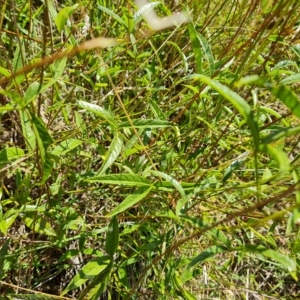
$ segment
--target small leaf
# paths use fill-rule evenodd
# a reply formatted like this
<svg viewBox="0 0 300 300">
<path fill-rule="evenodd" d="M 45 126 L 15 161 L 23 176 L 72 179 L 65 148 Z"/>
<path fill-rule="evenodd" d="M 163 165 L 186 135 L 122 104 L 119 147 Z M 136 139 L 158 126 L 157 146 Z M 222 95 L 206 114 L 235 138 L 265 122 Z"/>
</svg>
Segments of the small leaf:
<svg viewBox="0 0 300 300">
<path fill-rule="evenodd" d="M 61 294 L 61 297 L 72 290 L 76 289 L 82 285 L 88 280 L 90 280 L 94 278 L 98 275 L 104 270 L 105 270 L 110 263 L 110 258 L 106 256 L 102 256 L 92 260 L 82 267 L 76 274 L 65 289 Z"/>
<path fill-rule="evenodd" d="M 36 147 L 36 137 L 31 125 L 31 121 L 29 117 L 30 113 L 29 114 L 28 110 L 20 110 L 19 115 L 20 113 L 20 118 L 21 122 L 23 135 L 25 140 L 27 151 L 30 153 L 32 153 Z"/>
<path fill-rule="evenodd" d="M 41 88 L 40 93 L 43 92 L 55 83 L 61 76 L 62 75 L 65 68 L 68 57 L 64 57 L 55 61 L 54 62 L 52 66 L 53 74 L 50 80 L 44 84 Z"/>
<path fill-rule="evenodd" d="M 53 140 L 48 131 L 42 120 L 33 114 L 31 114 L 33 124 L 33 128 L 36 138 L 37 142 L 40 152 L 40 154 L 43 166 L 43 168 L 44 166 L 46 171 L 52 170 L 51 163 L 51 161 L 47 155 L 47 149 L 53 142 Z M 47 176 L 43 176 L 43 181 L 47 178 L 49 174 L 45 175 Z"/>
<path fill-rule="evenodd" d="M 28 228 L 29 228 L 40 234 L 44 234 L 50 236 L 56 236 L 56 234 L 52 227 L 51 226 L 43 217 L 37 214 L 37 212 L 26 212 L 24 218 L 23 217 L 24 222 Z"/>
<path fill-rule="evenodd" d="M 119 185 L 134 186 L 150 186 L 151 184 L 147 179 L 143 177 L 138 175 L 124 174 L 111 174 L 109 175 L 105 175 L 93 177 L 87 179 L 88 182 L 97 182 L 107 184 Z"/>
<path fill-rule="evenodd" d="M 75 5 L 68 7 L 66 7 L 61 10 L 60 11 L 55 19 L 55 23 L 60 34 L 72 13 L 76 10 L 79 4 L 75 4 Z"/>
<path fill-rule="evenodd" d="M 0 250 L 0 280 L 2 279 L 4 275 L 4 271 L 3 269 L 4 267 L 5 257 L 7 254 L 9 249 L 10 239 L 9 237 L 2 245 L 1 249 Z"/>
<path fill-rule="evenodd" d="M 199 40 L 202 48 L 203 53 L 206 59 L 209 69 L 209 74 L 211 77 L 214 71 L 214 64 L 215 64 L 213 55 L 209 44 L 203 36 L 199 33 L 197 33 L 198 37 Z"/>
<path fill-rule="evenodd" d="M 98 115 L 102 118 L 108 122 L 115 128 L 117 127 L 116 123 L 112 114 L 103 108 L 99 106 L 98 105 L 83 101 L 79 100 L 81 101 L 78 101 L 78 105 L 83 108 L 93 113 Z"/>
<path fill-rule="evenodd" d="M 160 128 L 173 126 L 175 125 L 171 122 L 163 120 L 158 120 L 144 119 L 141 119 L 137 120 L 132 120 L 132 123 L 134 127 L 139 128 Z M 119 125 L 118 124 L 118 128 L 132 128 L 132 125 L 128 122 L 124 122 Z"/>
<path fill-rule="evenodd" d="M 260 151 L 266 153 L 267 153 L 274 159 L 278 162 L 279 166 L 281 172 L 285 173 L 289 171 L 290 167 L 290 162 L 288 158 L 286 153 L 282 150 L 274 147 L 272 145 L 262 144 L 260 146 Z"/>
<path fill-rule="evenodd" d="M 203 72 L 202 67 L 202 54 L 200 41 L 198 37 L 198 34 L 192 22 L 188 24 L 188 26 L 189 34 L 191 39 L 191 43 L 193 51 L 195 57 L 196 65 L 196 70 L 198 74 L 201 74 Z"/>
<path fill-rule="evenodd" d="M 0 151 L 0 167 L 1 167 L 7 164 L 24 156 L 25 154 L 23 150 L 23 149 L 15 147 L 9 147 Z"/>
<path fill-rule="evenodd" d="M 145 198 L 152 189 L 152 187 L 147 188 L 145 187 L 140 187 L 140 188 L 132 193 L 132 194 L 127 196 L 125 200 L 120 203 L 116 208 L 107 215 L 109 217 L 114 216 L 134 206 L 134 205 L 140 201 Z"/>
<path fill-rule="evenodd" d="M 111 272 L 113 265 L 113 260 L 111 260 L 107 266 L 97 275 L 92 279 L 92 280 L 86 287 L 79 296 L 77 300 L 81 300 L 88 299 L 95 300 L 99 299 L 101 294 L 104 292 L 107 285 L 109 276 Z"/>
<path fill-rule="evenodd" d="M 162 172 L 152 170 L 151 173 L 153 173 L 155 175 L 165 179 L 165 180 L 169 182 L 177 189 L 181 196 L 181 198 L 178 202 L 176 206 L 176 215 L 178 216 L 181 211 L 181 210 L 188 200 L 185 194 L 185 192 L 183 188 L 179 182 L 175 179 L 169 175 Z"/>
<path fill-rule="evenodd" d="M 283 85 L 287 85 L 295 83 L 299 83 L 300 81 L 300 74 L 295 74 L 291 75 L 281 80 L 279 83 Z"/>
<path fill-rule="evenodd" d="M 300 133 L 300 126 L 295 126 L 297 127 L 291 127 L 285 128 L 287 127 L 281 128 L 279 128 L 275 130 L 263 139 L 262 141 L 264 144 L 268 144 L 276 141 L 284 137 L 288 137 Z"/>
<path fill-rule="evenodd" d="M 290 90 L 287 86 L 279 86 L 270 89 L 271 93 L 279 99 L 281 100 L 281 102 L 285 104 L 285 106 L 289 108 L 295 116 L 296 115 L 299 119 L 300 117 L 300 103 L 295 93 Z"/>
<path fill-rule="evenodd" d="M 113 217 L 109 225 L 106 240 L 105 249 L 108 254 L 112 257 L 113 257 L 117 249 L 119 240 L 119 226 L 118 221 L 116 217 Z"/>
<path fill-rule="evenodd" d="M 290 258 L 287 256 L 282 254 L 277 251 L 270 249 L 267 248 L 261 245 L 244 245 L 233 250 L 235 251 L 248 252 L 260 254 L 273 260 L 281 264 L 283 268 L 287 268 L 291 276 L 297 281 L 297 264 L 295 260 Z"/>
<path fill-rule="evenodd" d="M 34 82 L 31 84 L 30 85 L 25 93 L 24 98 L 24 106 L 22 108 L 26 106 L 29 103 L 35 99 L 39 93 L 41 87 L 40 83 L 36 82 Z"/>
<path fill-rule="evenodd" d="M 228 251 L 228 248 L 221 246 L 212 246 L 204 251 L 193 259 L 191 261 L 188 265 L 187 268 L 189 268 L 193 267 L 197 264 L 201 263 L 214 256 L 217 254 Z"/>
<path fill-rule="evenodd" d="M 98 4 L 98 8 L 109 15 L 119 23 L 124 26 L 127 27 L 126 22 L 125 24 L 124 20 L 111 10 L 106 7 L 99 5 Z"/>
<path fill-rule="evenodd" d="M 38 184 L 43 184 L 47 181 L 50 176 L 53 169 L 54 162 L 53 161 L 49 153 L 46 152 L 45 155 L 45 159 L 43 165 L 42 174 L 42 178 L 40 183 Z"/>
<path fill-rule="evenodd" d="M 51 151 L 51 154 L 58 156 L 64 155 L 69 152 L 76 148 L 77 147 L 82 144 L 82 141 L 77 139 L 67 139 L 62 142 Z"/>
<path fill-rule="evenodd" d="M 206 228 L 210 227 L 210 225 L 204 221 L 202 219 L 193 217 L 186 215 L 181 215 L 182 220 L 185 221 L 189 222 L 191 225 L 200 230 L 206 229 Z M 230 239 L 220 230 L 217 229 L 217 228 L 213 228 L 208 231 L 211 235 L 213 237 L 217 240 L 222 243 L 228 247 L 230 247 L 231 243 Z"/>
<path fill-rule="evenodd" d="M 206 84 L 210 86 L 226 99 L 231 102 L 234 107 L 240 112 L 248 124 L 250 128 L 254 142 L 255 149 L 258 150 L 260 142 L 259 139 L 259 132 L 257 124 L 254 118 L 254 116 L 250 106 L 243 98 L 233 91 L 226 86 L 208 77 L 196 73 L 193 77 L 195 79 L 197 78 Z"/>
<path fill-rule="evenodd" d="M 34 127 L 37 139 L 40 139 L 43 146 L 46 151 L 48 147 L 48 146 L 52 144 L 53 142 L 53 140 L 46 127 L 42 120 L 35 115 L 33 114 L 31 114 L 32 119 L 33 123 L 33 127 Z"/>
<path fill-rule="evenodd" d="M 101 168 L 97 174 L 100 175 L 104 173 L 114 162 L 119 156 L 122 150 L 123 142 L 123 140 L 117 132 L 116 131 L 115 136 L 105 156 L 105 158 L 101 167 Z"/>
</svg>

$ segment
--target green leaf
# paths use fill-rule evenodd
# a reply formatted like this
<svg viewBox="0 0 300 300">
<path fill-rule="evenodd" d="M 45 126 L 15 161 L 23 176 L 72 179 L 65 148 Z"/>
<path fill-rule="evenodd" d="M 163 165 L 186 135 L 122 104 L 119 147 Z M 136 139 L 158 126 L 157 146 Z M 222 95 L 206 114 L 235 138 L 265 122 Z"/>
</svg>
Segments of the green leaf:
<svg viewBox="0 0 300 300">
<path fill-rule="evenodd" d="M 276 141 L 284 137 L 288 137 L 300 133 L 300 126 L 296 126 L 296 127 L 283 128 L 279 128 L 275 130 L 263 139 L 262 141 L 264 144 L 268 144 Z"/>
<path fill-rule="evenodd" d="M 197 33 L 198 37 L 199 40 L 203 51 L 204 56 L 205 56 L 209 69 L 209 75 L 212 76 L 214 71 L 214 67 L 213 69 L 215 63 L 214 59 L 210 46 L 204 37 L 199 33 Z"/>
<path fill-rule="evenodd" d="M 108 151 L 105 156 L 105 158 L 101 167 L 97 174 L 97 175 L 101 175 L 102 174 L 111 166 L 121 153 L 123 144 L 123 140 L 119 134 L 120 133 L 116 132 L 113 140 L 110 146 Z"/>
<path fill-rule="evenodd" d="M 163 120 L 158 120 L 144 119 L 140 119 L 138 120 L 132 120 L 133 126 L 137 128 L 160 128 L 173 126 L 175 125 L 171 122 Z M 124 122 L 120 124 L 119 123 L 118 128 L 132 128 L 132 125 L 128 122 Z"/>
<path fill-rule="evenodd" d="M 191 39 L 191 43 L 195 58 L 196 65 L 196 69 L 197 73 L 201 74 L 203 72 L 202 67 L 202 54 L 200 41 L 198 37 L 198 34 L 192 22 L 191 21 L 188 25 L 189 34 Z"/>
<path fill-rule="evenodd" d="M 47 150 L 47 149 L 53 142 L 53 140 L 46 127 L 42 120 L 35 115 L 33 114 L 31 114 L 33 125 L 36 134 L 36 138 L 39 140 L 40 138 L 41 144 L 42 144 L 44 149 Z"/>
<path fill-rule="evenodd" d="M 300 103 L 295 93 L 291 91 L 288 87 L 284 86 L 279 86 L 270 89 L 271 93 L 275 96 L 291 110 L 293 114 L 300 118 Z"/>
<path fill-rule="evenodd" d="M 187 269 L 191 268 L 200 263 L 201 263 L 214 256 L 217 254 L 228 251 L 228 248 L 221 246 L 212 246 L 204 251 L 200 254 L 191 260 L 192 261 L 188 264 Z"/>
<path fill-rule="evenodd" d="M 31 123 L 30 114 L 28 110 L 20 110 L 19 115 L 20 113 L 20 118 L 21 122 L 23 135 L 25 140 L 26 146 L 28 152 L 31 153 L 35 150 L 36 146 L 36 137 L 31 125 L 33 125 Z"/>
<path fill-rule="evenodd" d="M 98 4 L 98 8 L 109 15 L 119 23 L 125 27 L 127 28 L 127 24 L 124 21 L 124 20 L 111 10 L 106 7 L 99 5 Z"/>
<path fill-rule="evenodd" d="M 297 264 L 295 260 L 290 258 L 287 256 L 282 254 L 277 251 L 270 249 L 267 248 L 261 245 L 243 245 L 245 246 L 238 247 L 233 250 L 236 251 L 255 253 L 260 254 L 273 260 L 279 263 L 285 268 L 289 271 L 290 275 L 297 281 Z"/>
<path fill-rule="evenodd" d="M 48 179 L 50 176 L 53 169 L 54 162 L 49 153 L 46 152 L 45 155 L 45 159 L 43 165 L 42 174 L 42 178 L 40 183 L 41 185 L 45 183 Z"/>
<path fill-rule="evenodd" d="M 102 256 L 92 260 L 82 267 L 76 274 L 65 289 L 61 294 L 62 297 L 64 295 L 72 290 L 76 289 L 82 285 L 88 280 L 94 279 L 95 277 L 105 270 L 110 263 L 110 258 L 106 256 Z"/>
<path fill-rule="evenodd" d="M 33 128 L 37 142 L 40 152 L 40 154 L 43 166 L 44 166 L 48 171 L 50 166 L 50 162 L 49 158 L 46 162 L 47 157 L 46 156 L 47 149 L 53 142 L 53 140 L 48 131 L 42 120 L 33 114 L 31 114 L 31 116 L 33 124 Z M 43 180 L 45 179 L 44 177 Z"/>
<path fill-rule="evenodd" d="M 24 215 L 23 219 L 26 226 L 32 230 L 34 230 L 36 233 L 43 234 L 50 236 L 56 236 L 56 234 L 52 227 L 51 227 L 50 223 L 47 222 L 44 217 L 40 216 L 37 212 L 26 212 Z"/>
<path fill-rule="evenodd" d="M 24 150 L 20 148 L 14 147 L 9 147 L 0 151 L 0 168 L 13 161 L 25 156 Z"/>
<path fill-rule="evenodd" d="M 79 296 L 77 300 L 81 300 L 88 299 L 95 300 L 99 299 L 101 294 L 104 292 L 107 285 L 109 276 L 111 272 L 113 265 L 113 260 L 111 260 L 109 264 L 97 275 L 96 275 Z"/>
<path fill-rule="evenodd" d="M 5 242 L 3 243 L 1 248 L 0 251 L 0 280 L 2 279 L 4 275 L 4 271 L 3 269 L 4 267 L 5 257 L 8 253 L 10 241 L 10 238 L 7 238 Z"/>
<path fill-rule="evenodd" d="M 178 216 L 181 211 L 181 210 L 188 200 L 185 194 L 185 192 L 183 188 L 179 182 L 175 179 L 169 175 L 162 172 L 152 170 L 151 173 L 152 173 L 157 176 L 163 178 L 167 181 L 169 182 L 177 189 L 181 196 L 181 198 L 178 202 L 176 206 L 176 215 Z"/>
<path fill-rule="evenodd" d="M 171 45 L 177 50 L 181 57 L 182 63 L 183 61 L 184 71 L 187 72 L 188 72 L 189 65 L 188 64 L 188 60 L 183 51 L 182 52 L 182 48 L 177 44 L 171 41 L 167 41 L 166 43 Z"/>
<path fill-rule="evenodd" d="M 254 142 L 255 149 L 258 150 L 259 146 L 259 132 L 257 124 L 254 118 L 254 116 L 250 106 L 243 98 L 233 91 L 227 87 L 220 83 L 210 78 L 203 75 L 197 74 L 195 74 L 194 79 L 198 78 L 200 80 L 206 84 L 210 86 L 226 99 L 231 102 L 234 107 L 239 111 L 244 118 L 248 124 L 252 133 L 252 135 Z"/>
<path fill-rule="evenodd" d="M 152 189 L 152 187 L 140 187 L 140 188 L 133 192 L 133 194 L 128 195 L 124 201 L 123 201 L 114 209 L 107 215 L 109 217 L 114 216 L 132 207 L 137 203 L 146 197 L 148 194 Z"/>
<path fill-rule="evenodd" d="M 147 179 L 143 177 L 138 175 L 126 174 L 111 174 L 109 175 L 105 175 L 88 178 L 86 181 L 91 182 L 97 182 L 107 184 L 119 185 L 134 186 L 150 186 L 151 184 Z"/>
<path fill-rule="evenodd" d="M 68 7 L 63 8 L 58 14 L 55 19 L 55 23 L 60 34 L 63 29 L 72 13 L 76 10 L 79 5 L 80 4 L 75 4 L 75 5 Z"/>
<path fill-rule="evenodd" d="M 279 166 L 281 172 L 285 173 L 289 171 L 290 167 L 290 162 L 288 158 L 286 153 L 282 150 L 274 147 L 272 145 L 262 144 L 260 146 L 260 151 L 266 153 L 267 153 L 274 159 L 278 162 Z"/>
<path fill-rule="evenodd" d="M 8 70 L 0 66 L 0 74 L 4 75 L 5 77 L 9 77 L 11 74 Z"/>
<path fill-rule="evenodd" d="M 114 216 L 111 221 L 109 225 L 106 240 L 105 249 L 108 254 L 112 257 L 113 257 L 117 250 L 119 239 L 119 226 L 117 218 Z"/>
<path fill-rule="evenodd" d="M 40 83 L 36 82 L 34 82 L 31 84 L 30 85 L 25 93 L 24 98 L 24 106 L 20 108 L 23 108 L 29 103 L 35 99 L 39 93 L 41 87 Z"/>
<path fill-rule="evenodd" d="M 76 148 L 83 143 L 81 142 L 83 141 L 76 139 L 67 139 L 62 142 L 51 151 L 51 154 L 58 156 L 61 156 L 66 154 Z"/>
<path fill-rule="evenodd" d="M 19 215 L 19 211 L 17 211 L 13 209 L 9 209 L 4 215 L 0 214 L 0 231 L 4 234 L 6 235 L 8 230 L 14 222 L 15 220 Z"/>
<path fill-rule="evenodd" d="M 299 83 L 300 81 L 300 74 L 294 74 L 292 75 L 287 77 L 281 80 L 279 83 L 283 85 L 287 85 L 295 83 Z"/>
<path fill-rule="evenodd" d="M 101 107 L 95 104 L 79 100 L 78 103 L 79 106 L 99 116 L 108 122 L 115 128 L 117 127 L 117 125 L 112 114 Z"/>
<path fill-rule="evenodd" d="M 187 221 L 187 222 L 196 228 L 200 230 L 206 229 L 206 228 L 210 227 L 210 224 L 207 223 L 203 220 L 199 218 L 193 217 L 186 215 L 182 215 L 180 216 L 183 221 Z M 227 247 L 230 247 L 231 245 L 231 241 L 227 237 L 222 231 L 215 228 L 213 228 L 208 231 L 211 235 L 213 237 L 217 240 L 222 243 Z"/>
<path fill-rule="evenodd" d="M 61 76 L 66 66 L 66 64 L 68 57 L 64 57 L 58 60 L 55 60 L 52 66 L 53 74 L 50 80 L 44 84 L 41 88 L 40 93 L 44 92 L 47 89 L 55 83 Z"/>
</svg>

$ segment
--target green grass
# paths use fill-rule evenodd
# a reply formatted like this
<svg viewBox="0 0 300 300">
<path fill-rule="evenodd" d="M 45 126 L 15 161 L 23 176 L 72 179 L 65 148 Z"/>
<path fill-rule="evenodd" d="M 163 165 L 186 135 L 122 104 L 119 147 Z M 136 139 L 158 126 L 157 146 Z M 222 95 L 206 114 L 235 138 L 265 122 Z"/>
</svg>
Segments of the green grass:
<svg viewBox="0 0 300 300">
<path fill-rule="evenodd" d="M 300 192 L 299 187 L 299 134 L 300 130 L 299 73 L 300 50 L 299 27 L 300 2 L 296 0 L 277 1 L 273 6 L 267 1 L 202 1 L 182 1 L 177 6 L 169 2 L 152 4 L 160 17 L 183 9 L 192 15 L 192 23 L 153 32 L 142 19 L 134 1 L 68 1 L 64 3 L 15 0 L 0 0 L 0 200 L 0 292 L 3 299 L 290 299 L 298 298 Z M 87 15 L 91 26 L 87 28 Z"/>
</svg>

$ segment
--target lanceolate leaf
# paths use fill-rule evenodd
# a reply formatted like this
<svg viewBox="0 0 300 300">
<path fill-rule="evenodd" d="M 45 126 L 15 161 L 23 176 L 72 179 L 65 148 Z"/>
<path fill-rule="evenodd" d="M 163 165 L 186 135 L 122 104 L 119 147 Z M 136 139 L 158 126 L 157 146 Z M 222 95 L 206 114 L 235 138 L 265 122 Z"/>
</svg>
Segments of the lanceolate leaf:
<svg viewBox="0 0 300 300">
<path fill-rule="evenodd" d="M 227 87 L 220 83 L 210 78 L 203 75 L 198 74 L 193 78 L 197 78 L 196 77 L 202 81 L 210 86 L 226 99 L 230 101 L 235 108 L 239 111 L 244 118 L 248 124 L 252 133 L 252 136 L 254 141 L 255 149 L 258 150 L 259 146 L 259 133 L 258 126 L 254 118 L 254 116 L 250 106 L 243 98 L 233 91 Z"/>
<path fill-rule="evenodd" d="M 299 118 L 300 118 L 300 103 L 297 96 L 296 96 L 294 92 L 291 91 L 288 87 L 284 86 L 279 86 L 270 89 L 271 93 L 274 95 L 284 103 L 293 113 L 295 115 Z"/>
<path fill-rule="evenodd" d="M 199 218 L 192 217 L 187 215 L 180 215 L 181 219 L 190 223 L 191 225 L 200 230 L 202 230 L 210 226 L 210 225 L 206 223 L 206 222 Z M 208 231 L 216 240 L 217 240 L 225 245 L 225 246 L 230 247 L 231 243 L 230 239 L 227 238 L 227 237 L 222 231 L 215 228 L 212 229 Z"/>
<path fill-rule="evenodd" d="M 263 139 L 262 143 L 268 144 L 276 141 L 284 137 L 288 137 L 292 135 L 296 135 L 296 134 L 300 133 L 300 126 L 295 126 L 297 127 L 280 128 L 277 130 L 271 133 Z"/>
<path fill-rule="evenodd" d="M 8 163 L 13 161 L 24 156 L 25 155 L 23 149 L 15 147 L 9 147 L 0 151 L 0 168 Z"/>
<path fill-rule="evenodd" d="M 92 279 L 92 280 L 82 292 L 78 298 L 78 300 L 89 299 L 94 300 L 99 299 L 99 296 L 103 293 L 105 288 L 107 284 L 107 279 L 109 276 L 111 272 L 113 265 L 113 260 L 111 260 L 101 272 Z"/>
<path fill-rule="evenodd" d="M 102 6 L 103 5 L 98 5 L 98 8 L 109 15 L 119 23 L 124 26 L 127 27 L 126 22 L 125 24 L 124 20 L 111 10 L 106 7 Z"/>
<path fill-rule="evenodd" d="M 181 210 L 188 200 L 187 198 L 184 190 L 180 183 L 175 179 L 169 175 L 162 172 L 152 170 L 151 173 L 152 173 L 157 176 L 163 178 L 167 181 L 169 182 L 177 189 L 181 196 L 181 198 L 178 202 L 176 208 L 176 215 L 180 215 L 178 214 L 182 211 Z"/>
<path fill-rule="evenodd" d="M 189 34 L 191 39 L 191 43 L 193 50 L 195 58 L 196 66 L 196 70 L 198 74 L 201 74 L 202 72 L 202 56 L 201 45 L 198 36 L 198 34 L 192 22 L 188 24 Z"/>
<path fill-rule="evenodd" d="M 105 156 L 102 166 L 98 173 L 100 175 L 104 173 L 114 162 L 117 159 L 121 152 L 122 151 L 123 141 L 122 137 L 116 131 L 115 136 L 110 146 L 108 151 Z"/>
<path fill-rule="evenodd" d="M 214 71 L 213 67 L 215 62 L 214 63 L 214 58 L 210 47 L 208 43 L 203 36 L 199 33 L 198 34 L 198 38 L 201 44 L 202 49 L 205 57 L 206 58 L 209 69 L 209 73 L 210 77 L 212 75 Z"/>
<path fill-rule="evenodd" d="M 248 252 L 260 254 L 273 260 L 281 264 L 282 267 L 287 268 L 291 276 L 297 281 L 297 264 L 295 260 L 290 258 L 287 256 L 282 254 L 277 251 L 270 249 L 267 248 L 261 245 L 245 245 L 234 249 L 235 251 Z"/>
<path fill-rule="evenodd" d="M 85 283 L 86 281 L 94 278 L 106 269 L 110 264 L 110 258 L 106 256 L 102 256 L 92 260 L 82 267 L 73 278 L 66 288 L 61 294 L 61 296 L 64 295 L 70 291 L 75 289 L 79 287 Z"/>
<path fill-rule="evenodd" d="M 147 179 L 143 177 L 138 175 L 124 174 L 112 174 L 110 175 L 105 175 L 93 177 L 92 177 L 86 180 L 89 182 L 97 182 L 107 184 L 119 185 L 134 186 L 150 186 L 151 184 Z"/>
<path fill-rule="evenodd" d="M 47 129 L 42 120 L 35 115 L 33 114 L 31 114 L 33 125 L 36 135 L 37 139 L 40 139 L 45 150 L 47 150 L 48 146 L 52 144 L 53 142 L 53 140 Z"/>
<path fill-rule="evenodd" d="M 81 101 L 78 101 L 78 105 L 83 108 L 93 113 L 98 115 L 105 120 L 111 124 L 114 128 L 117 126 L 113 116 L 110 112 L 107 111 L 103 108 L 99 106 L 98 105 L 83 101 L 79 100 Z"/>
<path fill-rule="evenodd" d="M 190 268 L 196 265 L 197 264 L 201 263 L 214 256 L 217 254 L 228 251 L 228 248 L 221 246 L 212 246 L 204 251 L 199 255 L 194 258 L 188 265 L 187 267 Z"/>
<path fill-rule="evenodd" d="M 277 161 L 279 165 L 280 171 L 284 173 L 289 171 L 290 167 L 290 162 L 288 158 L 286 153 L 280 149 L 276 148 L 271 145 L 265 144 L 261 144 L 260 147 L 260 151 L 266 153 L 268 153 L 271 157 Z"/>
<path fill-rule="evenodd" d="M 46 163 L 46 155 L 47 149 L 53 142 L 53 140 L 44 124 L 43 123 L 38 117 L 33 114 L 31 114 L 33 128 L 37 142 L 40 152 L 42 163 L 44 166 Z M 47 169 L 49 169 L 49 164 L 50 162 L 48 160 L 47 165 Z"/>
<path fill-rule="evenodd" d="M 113 217 L 110 223 L 107 234 L 105 248 L 107 253 L 108 253 L 112 258 L 115 253 L 117 249 L 119 240 L 119 226 L 118 221 L 116 217 Z"/>
<path fill-rule="evenodd" d="M 43 234 L 50 236 L 56 236 L 56 234 L 52 227 L 51 227 L 50 223 L 46 221 L 44 217 L 40 216 L 38 213 L 34 212 L 26 212 L 24 218 L 24 222 L 26 225 L 28 227 L 36 232 L 36 233 Z"/>
<path fill-rule="evenodd" d="M 57 146 L 56 146 L 54 150 L 52 150 L 51 154 L 58 155 L 56 156 L 64 155 L 77 147 L 82 144 L 82 141 L 77 139 L 67 139 L 62 142 Z"/>
<path fill-rule="evenodd" d="M 36 147 L 36 137 L 34 131 L 33 132 L 31 121 L 29 116 L 30 114 L 28 110 L 20 110 L 20 117 L 22 128 L 23 135 L 25 140 L 27 150 L 30 154 Z"/>
<path fill-rule="evenodd" d="M 153 128 L 168 127 L 173 126 L 175 125 L 171 122 L 163 120 L 140 119 L 138 120 L 132 120 L 133 125 L 134 127 L 139 128 Z M 117 126 L 120 128 L 131 128 L 132 126 L 129 122 L 124 122 Z"/>
<path fill-rule="evenodd" d="M 114 216 L 124 211 L 133 206 L 140 201 L 145 198 L 152 189 L 152 187 L 140 187 L 140 188 L 128 196 L 127 196 L 125 200 L 120 204 L 111 212 L 106 216 L 110 217 L 108 216 Z"/>
<path fill-rule="evenodd" d="M 75 5 L 61 9 L 59 13 L 58 14 L 55 19 L 55 23 L 60 34 L 63 29 L 72 13 L 76 10 L 79 4 L 75 4 Z"/>
<path fill-rule="evenodd" d="M 3 278 L 4 274 L 4 270 L 3 266 L 4 268 L 5 257 L 8 252 L 9 249 L 10 239 L 9 237 L 2 245 L 0 251 L 0 281 Z"/>
</svg>

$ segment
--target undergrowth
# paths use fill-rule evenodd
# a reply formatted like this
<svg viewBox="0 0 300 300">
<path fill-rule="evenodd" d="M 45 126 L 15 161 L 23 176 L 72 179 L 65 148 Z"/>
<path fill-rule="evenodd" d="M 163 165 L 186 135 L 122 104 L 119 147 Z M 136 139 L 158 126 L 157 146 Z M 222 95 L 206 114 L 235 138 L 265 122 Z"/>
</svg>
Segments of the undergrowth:
<svg viewBox="0 0 300 300">
<path fill-rule="evenodd" d="M 0 0 L 0 178 L 1 182 L 0 197 L 0 291 L 3 299 L 298 299 L 300 286 L 298 280 L 300 233 L 299 149 L 300 115 L 299 93 L 300 31 L 300 2 L 296 0 L 266 1 L 170 1 L 149 3 L 161 17 L 183 10 L 190 14 L 191 21 L 158 31 L 151 30 L 134 1 L 46 1 Z"/>
</svg>

